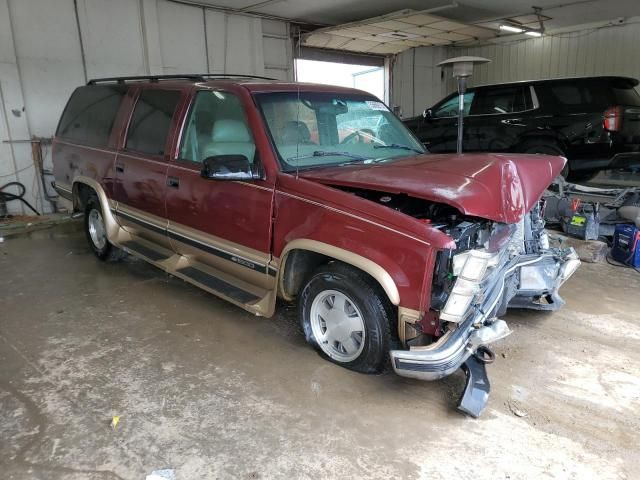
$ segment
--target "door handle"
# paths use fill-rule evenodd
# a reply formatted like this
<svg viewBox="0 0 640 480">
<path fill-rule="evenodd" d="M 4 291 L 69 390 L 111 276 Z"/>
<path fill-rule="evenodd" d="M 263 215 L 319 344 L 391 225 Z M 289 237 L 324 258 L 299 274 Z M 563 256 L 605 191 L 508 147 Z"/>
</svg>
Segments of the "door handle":
<svg viewBox="0 0 640 480">
<path fill-rule="evenodd" d="M 504 119 L 506 120 L 501 120 L 501 123 L 506 125 L 513 126 L 524 126 L 522 119 Z"/>
<path fill-rule="evenodd" d="M 120 163 L 116 163 L 115 168 L 116 172 L 122 173 L 122 171 L 123 173 L 125 168 L 124 164 Z"/>
<path fill-rule="evenodd" d="M 169 187 L 178 188 L 179 188 L 179 179 L 180 178 L 176 177 L 169 176 L 167 179 L 167 184 Z"/>
</svg>

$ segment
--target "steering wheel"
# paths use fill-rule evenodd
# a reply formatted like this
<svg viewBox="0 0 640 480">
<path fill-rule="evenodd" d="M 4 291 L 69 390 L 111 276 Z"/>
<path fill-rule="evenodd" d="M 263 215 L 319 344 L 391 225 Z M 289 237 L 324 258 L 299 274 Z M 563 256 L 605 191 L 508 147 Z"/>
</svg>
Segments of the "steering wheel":
<svg viewBox="0 0 640 480">
<path fill-rule="evenodd" d="M 346 136 L 340 143 L 341 144 L 371 143 L 375 137 L 375 133 L 370 128 L 363 128 L 355 131 Z M 369 140 L 368 142 L 365 140 Z"/>
</svg>

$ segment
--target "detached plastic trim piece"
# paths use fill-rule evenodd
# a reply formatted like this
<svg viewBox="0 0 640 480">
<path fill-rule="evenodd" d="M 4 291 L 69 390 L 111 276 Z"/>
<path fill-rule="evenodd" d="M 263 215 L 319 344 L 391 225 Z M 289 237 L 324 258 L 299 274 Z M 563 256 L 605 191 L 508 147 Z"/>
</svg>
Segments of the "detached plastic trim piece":
<svg viewBox="0 0 640 480">
<path fill-rule="evenodd" d="M 474 418 L 478 418 L 487 405 L 490 391 L 490 383 L 486 371 L 486 364 L 480 361 L 475 356 L 471 356 L 460 366 L 466 375 L 466 385 L 458 405 L 458 409 Z"/>
</svg>

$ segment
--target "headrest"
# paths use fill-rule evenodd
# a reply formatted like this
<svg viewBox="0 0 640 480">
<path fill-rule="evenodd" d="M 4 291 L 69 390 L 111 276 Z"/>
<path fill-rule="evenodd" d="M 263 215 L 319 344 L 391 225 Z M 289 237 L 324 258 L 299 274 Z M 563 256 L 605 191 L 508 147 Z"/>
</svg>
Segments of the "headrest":
<svg viewBox="0 0 640 480">
<path fill-rule="evenodd" d="M 308 127 L 305 122 L 299 121 L 288 121 L 285 125 L 282 132 L 282 143 L 287 144 L 309 143 L 311 135 Z"/>
<path fill-rule="evenodd" d="M 216 121 L 213 128 L 212 137 L 213 142 L 239 143 L 246 142 L 251 142 L 251 138 L 246 125 L 242 121 L 230 119 L 221 119 Z"/>
</svg>

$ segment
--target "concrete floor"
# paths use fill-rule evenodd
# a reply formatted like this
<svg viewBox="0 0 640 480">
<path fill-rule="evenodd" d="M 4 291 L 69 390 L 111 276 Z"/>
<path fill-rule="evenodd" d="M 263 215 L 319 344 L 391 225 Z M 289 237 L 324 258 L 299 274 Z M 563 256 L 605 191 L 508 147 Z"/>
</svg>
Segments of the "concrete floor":
<svg viewBox="0 0 640 480">
<path fill-rule="evenodd" d="M 136 260 L 106 265 L 93 258 L 76 223 L 23 236 L 6 238 L 0 247 L 0 464 L 3 479 L 142 479 L 154 469 L 175 468 L 178 479 L 332 478 L 519 479 L 629 479 L 638 478 L 640 432 L 640 294 L 640 273 L 604 265 L 585 264 L 562 290 L 568 304 L 558 313 L 514 312 L 506 317 L 515 333 L 495 346 L 498 359 L 489 369 L 493 391 L 488 408 L 478 421 L 458 414 L 454 405 L 464 377 L 458 374 L 436 383 L 423 383 L 391 375 L 371 376 L 356 374 L 328 363 L 306 346 L 296 324 L 294 308 L 280 308 L 273 320 L 258 318 Z M 115 431 L 108 426 L 113 414 L 122 417 Z"/>
</svg>

